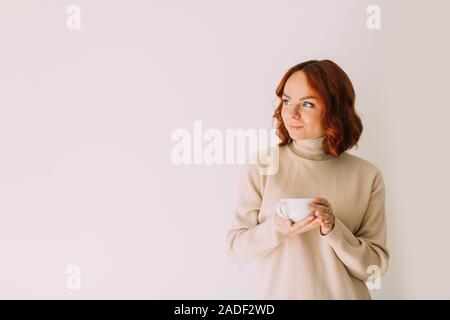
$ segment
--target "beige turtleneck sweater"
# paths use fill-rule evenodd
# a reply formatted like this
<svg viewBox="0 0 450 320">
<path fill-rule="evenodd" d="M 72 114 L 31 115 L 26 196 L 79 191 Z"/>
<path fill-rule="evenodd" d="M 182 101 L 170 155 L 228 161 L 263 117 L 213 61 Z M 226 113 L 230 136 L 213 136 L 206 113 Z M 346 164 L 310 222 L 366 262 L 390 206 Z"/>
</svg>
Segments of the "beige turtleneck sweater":
<svg viewBox="0 0 450 320">
<path fill-rule="evenodd" d="M 385 191 L 382 174 L 376 166 L 363 159 L 345 152 L 337 159 L 324 153 L 322 148 L 323 136 L 315 139 L 296 140 L 292 143 L 278 148 L 279 156 L 279 167 L 276 173 L 268 175 L 261 174 L 259 164 L 246 164 L 242 171 L 239 198 L 227 236 L 227 251 L 232 260 L 239 264 L 258 262 L 258 271 L 259 299 L 372 299 L 365 282 L 374 279 L 374 269 L 381 275 L 387 270 L 389 254 L 386 244 Z M 330 233 L 322 237 L 318 228 L 300 235 L 288 236 L 275 229 L 274 218 L 276 203 L 282 198 L 314 198 L 319 196 L 326 198 L 332 206 L 336 218 L 334 227 Z"/>
</svg>

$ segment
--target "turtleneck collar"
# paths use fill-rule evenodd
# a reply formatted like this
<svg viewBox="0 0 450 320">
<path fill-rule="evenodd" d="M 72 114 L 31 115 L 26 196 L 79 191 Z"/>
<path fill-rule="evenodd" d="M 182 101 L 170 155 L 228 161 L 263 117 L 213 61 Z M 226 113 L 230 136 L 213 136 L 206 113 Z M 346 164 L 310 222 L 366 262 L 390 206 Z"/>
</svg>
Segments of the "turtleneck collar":
<svg viewBox="0 0 450 320">
<path fill-rule="evenodd" d="M 334 157 L 325 153 L 322 147 L 323 142 L 326 136 L 320 136 L 322 137 L 308 139 L 294 140 L 289 144 L 289 146 L 295 154 L 303 158 L 310 160 L 327 160 L 334 159 Z"/>
</svg>

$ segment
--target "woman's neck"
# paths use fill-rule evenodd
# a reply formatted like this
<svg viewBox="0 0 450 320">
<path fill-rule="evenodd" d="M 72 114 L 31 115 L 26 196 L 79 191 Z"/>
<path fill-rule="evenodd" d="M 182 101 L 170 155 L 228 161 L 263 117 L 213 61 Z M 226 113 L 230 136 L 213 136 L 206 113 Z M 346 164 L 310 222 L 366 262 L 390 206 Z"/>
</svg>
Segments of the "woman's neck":
<svg viewBox="0 0 450 320">
<path fill-rule="evenodd" d="M 292 142 L 293 151 L 298 155 L 303 158 L 311 160 L 328 160 L 334 157 L 325 153 L 323 149 L 323 142 L 326 136 L 319 136 L 321 137 L 304 139 L 294 140 Z"/>
</svg>

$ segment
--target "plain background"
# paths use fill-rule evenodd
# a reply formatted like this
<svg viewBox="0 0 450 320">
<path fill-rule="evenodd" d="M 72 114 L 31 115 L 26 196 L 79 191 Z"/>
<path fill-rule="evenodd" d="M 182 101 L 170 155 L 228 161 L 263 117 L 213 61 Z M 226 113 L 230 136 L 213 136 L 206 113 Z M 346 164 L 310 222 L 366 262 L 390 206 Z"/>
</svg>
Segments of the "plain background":
<svg viewBox="0 0 450 320">
<path fill-rule="evenodd" d="M 1 0 L 0 7 L 0 298 L 89 298 L 254 299 L 256 265 L 237 266 L 226 255 L 225 238 L 237 200 L 238 165 L 174 165 L 171 161 L 171 133 L 178 128 L 192 129 L 194 119 L 202 121 L 204 128 L 271 128 L 275 87 L 288 67 L 309 59 L 332 59 L 349 74 L 357 94 L 356 108 L 365 125 L 358 149 L 351 151 L 377 165 L 385 177 L 389 248 L 392 256 L 388 273 L 382 279 L 382 290 L 372 290 L 373 297 L 389 299 L 450 298 L 450 281 L 448 185 L 450 178 L 448 75 L 450 71 L 448 38 L 450 7 L 449 1 L 268 1 L 136 1 L 35 1 Z M 66 28 L 67 7 L 73 3 L 81 8 L 81 30 L 71 31 Z M 373 3 L 381 8 L 381 30 L 368 30 L 366 8 Z M 66 286 L 68 265 L 81 267 L 81 290 L 69 290 Z"/>
</svg>

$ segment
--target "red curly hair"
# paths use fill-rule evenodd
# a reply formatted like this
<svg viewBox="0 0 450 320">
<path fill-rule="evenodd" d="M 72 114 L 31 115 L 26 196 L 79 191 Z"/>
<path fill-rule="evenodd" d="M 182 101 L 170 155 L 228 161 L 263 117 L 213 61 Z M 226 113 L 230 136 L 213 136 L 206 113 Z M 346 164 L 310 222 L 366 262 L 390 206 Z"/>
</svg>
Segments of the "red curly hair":
<svg viewBox="0 0 450 320">
<path fill-rule="evenodd" d="M 354 107 L 355 99 L 355 92 L 352 84 L 346 73 L 336 64 L 329 60 L 310 60 L 296 65 L 290 68 L 282 78 L 276 90 L 276 94 L 279 98 L 280 102 L 273 115 L 277 122 L 277 128 L 276 132 L 281 141 L 278 145 L 282 146 L 292 142 L 292 140 L 282 120 L 281 112 L 283 105 L 283 100 L 282 96 L 285 84 L 289 77 L 294 73 L 298 71 L 304 72 L 308 83 L 317 93 L 324 103 L 325 107 L 321 122 L 324 133 L 323 149 L 325 153 L 337 158 L 345 151 L 355 146 L 358 147 L 357 143 L 363 130 L 361 119 L 357 114 Z"/>
</svg>

